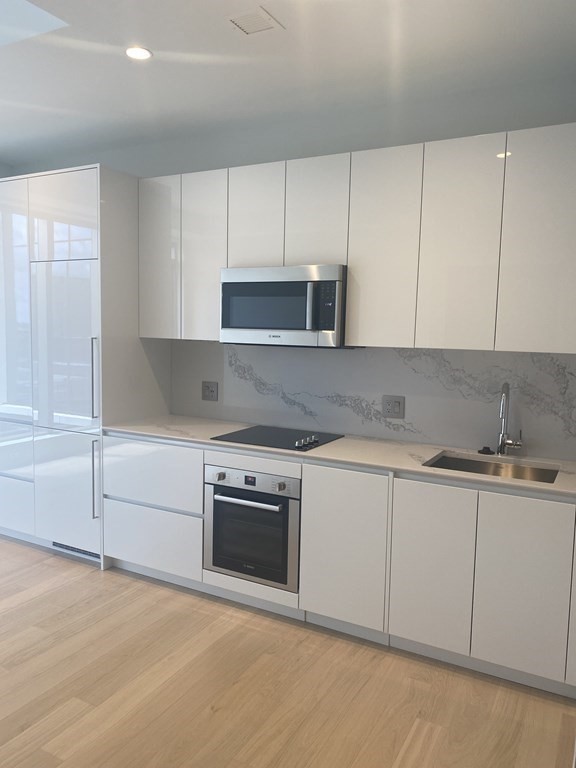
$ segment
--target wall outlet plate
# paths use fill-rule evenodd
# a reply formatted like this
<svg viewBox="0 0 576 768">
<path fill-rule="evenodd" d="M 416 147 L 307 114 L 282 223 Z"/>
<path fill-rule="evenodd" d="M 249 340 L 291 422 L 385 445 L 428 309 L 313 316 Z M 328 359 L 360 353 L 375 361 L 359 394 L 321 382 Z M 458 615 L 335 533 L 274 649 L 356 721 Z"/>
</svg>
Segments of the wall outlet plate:
<svg viewBox="0 0 576 768">
<path fill-rule="evenodd" d="M 387 418 L 393 418 L 404 419 L 405 415 L 405 396 L 388 396 L 384 395 L 382 399 L 382 409 L 383 415 Z"/>
<path fill-rule="evenodd" d="M 218 382 L 206 381 L 202 381 L 202 400 L 207 401 L 218 401 Z"/>
</svg>

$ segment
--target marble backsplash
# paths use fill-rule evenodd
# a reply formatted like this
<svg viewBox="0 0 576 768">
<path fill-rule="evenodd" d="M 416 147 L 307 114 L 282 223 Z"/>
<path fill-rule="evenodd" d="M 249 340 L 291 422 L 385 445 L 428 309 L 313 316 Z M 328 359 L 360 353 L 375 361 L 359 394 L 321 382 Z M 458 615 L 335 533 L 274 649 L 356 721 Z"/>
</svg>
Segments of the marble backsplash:
<svg viewBox="0 0 576 768">
<path fill-rule="evenodd" d="M 499 399 L 502 383 L 509 382 L 511 391 L 510 433 L 515 438 L 522 429 L 524 448 L 514 454 L 576 460 L 576 356 L 567 355 L 416 349 L 351 349 L 331 350 L 222 345 L 215 342 L 194 342 L 176 341 L 172 343 L 172 376 L 171 413 L 212 417 L 254 424 L 258 423 L 348 434 L 476 449 L 488 445 L 495 449 L 499 431 Z M 387 419 L 382 410 L 382 395 L 405 395 L 405 419 Z M 212 403 L 201 400 L 201 380 L 218 381 L 220 401 Z"/>
</svg>

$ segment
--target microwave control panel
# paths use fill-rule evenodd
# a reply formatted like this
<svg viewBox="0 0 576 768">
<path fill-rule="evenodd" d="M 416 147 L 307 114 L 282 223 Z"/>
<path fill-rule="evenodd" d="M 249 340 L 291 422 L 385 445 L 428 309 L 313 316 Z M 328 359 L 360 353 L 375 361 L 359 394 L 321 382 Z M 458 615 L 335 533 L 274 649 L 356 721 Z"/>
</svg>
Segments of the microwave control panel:
<svg viewBox="0 0 576 768">
<path fill-rule="evenodd" d="M 319 331 L 335 331 L 336 303 L 337 281 L 321 281 L 318 285 L 317 293 L 318 301 L 318 305 L 317 326 Z"/>
</svg>

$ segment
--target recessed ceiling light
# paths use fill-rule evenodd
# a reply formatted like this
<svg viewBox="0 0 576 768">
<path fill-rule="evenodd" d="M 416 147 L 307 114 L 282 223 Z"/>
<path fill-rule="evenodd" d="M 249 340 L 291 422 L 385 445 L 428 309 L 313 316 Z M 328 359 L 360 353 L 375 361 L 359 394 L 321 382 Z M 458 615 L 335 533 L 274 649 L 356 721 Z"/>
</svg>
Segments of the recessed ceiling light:
<svg viewBox="0 0 576 768">
<path fill-rule="evenodd" d="M 129 58 L 137 60 L 146 60 L 152 57 L 153 53 L 149 50 L 140 46 L 133 46 L 126 49 L 126 54 Z"/>
<path fill-rule="evenodd" d="M 505 157 L 509 157 L 511 154 L 512 153 L 508 151 L 504 153 L 499 153 L 497 154 L 497 158 L 504 159 Z"/>
</svg>

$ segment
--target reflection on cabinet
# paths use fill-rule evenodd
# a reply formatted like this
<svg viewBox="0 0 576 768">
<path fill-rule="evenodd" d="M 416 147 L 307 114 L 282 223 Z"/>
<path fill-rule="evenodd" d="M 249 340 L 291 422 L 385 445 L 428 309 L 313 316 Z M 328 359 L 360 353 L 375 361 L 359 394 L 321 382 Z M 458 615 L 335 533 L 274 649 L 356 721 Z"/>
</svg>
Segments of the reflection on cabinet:
<svg viewBox="0 0 576 768">
<path fill-rule="evenodd" d="M 287 161 L 286 176 L 285 265 L 316 264 L 347 264 L 348 217 L 350 190 L 350 153 L 346 153 Z"/>
<path fill-rule="evenodd" d="M 229 267 L 282 266 L 284 259 L 284 226 L 285 204 L 286 163 L 282 161 L 234 168 L 229 168 L 228 264 Z"/>
<path fill-rule="evenodd" d="M 414 345 L 422 175 L 423 145 L 413 145 L 402 147 L 353 152 L 351 163 L 350 226 L 348 263 L 346 343 L 350 345 L 410 347 Z"/>
<path fill-rule="evenodd" d="M 506 147 L 506 134 L 500 133 L 425 144 L 420 255 L 415 346 L 427 348 L 493 349 L 494 341 L 504 174 L 504 155 Z"/>
<path fill-rule="evenodd" d="M 504 203 L 496 349 L 503 350 L 576 353 L 576 303 L 574 299 L 576 282 L 576 259 L 573 252 L 576 239 L 576 219 L 574 212 L 576 205 L 576 123 L 514 132 L 509 133 Z"/>
<path fill-rule="evenodd" d="M 6 475 L 14 478 L 33 481 L 33 428 L 31 424 L 0 420 L 0 475 Z"/>
<path fill-rule="evenodd" d="M 168 338 L 181 338 L 181 175 L 176 175 L 139 180 L 139 333 L 141 337 Z"/>
<path fill-rule="evenodd" d="M 174 575 L 202 582 L 202 541 L 203 523 L 202 519 L 151 507 L 105 499 L 104 504 L 104 552 L 107 556 Z"/>
<path fill-rule="evenodd" d="M 34 176 L 29 179 L 29 207 L 33 236 L 31 258 L 36 261 L 82 259 L 97 259 L 99 254 L 98 236 L 99 178 L 97 168 L 81 169 Z"/>
<path fill-rule="evenodd" d="M 472 611 L 477 505 L 477 492 L 467 489 L 396 479 L 394 485 L 390 590 L 389 634 L 469 656 Z"/>
<path fill-rule="evenodd" d="M 571 504 L 480 492 L 479 504 L 472 640 L 472 656 L 500 665 L 554 680 L 564 681 L 565 673 L 575 519 L 575 507 Z"/>
<path fill-rule="evenodd" d="M 34 440 L 35 460 L 36 524 L 36 537 L 93 553 L 100 553 L 100 441 L 97 435 L 48 429 L 35 428 Z"/>
<path fill-rule="evenodd" d="M 220 269 L 227 266 L 227 207 L 228 173 L 226 169 L 182 175 L 182 338 L 198 340 L 218 340 L 220 331 Z"/>
<path fill-rule="evenodd" d="M 100 299 L 99 266 L 97 261 L 82 260 L 57 262 L 32 262 L 31 267 L 32 307 L 32 340 L 34 423 L 43 427 L 54 427 L 79 431 L 88 430 L 98 426 L 100 414 L 100 358 L 99 354 L 100 332 Z"/>
<path fill-rule="evenodd" d="M 184 511 L 201 515 L 203 511 L 203 451 L 198 449 L 153 442 L 105 436 L 104 441 L 104 494 L 111 496 L 164 508 Z"/>
<path fill-rule="evenodd" d="M 34 512 L 34 483 L 0 475 L 0 527 L 21 533 L 33 535 L 35 531 Z"/>
<path fill-rule="evenodd" d="M 309 465 L 303 465 L 301 523 L 300 608 L 320 615 L 382 632 L 384 624 L 388 483 L 387 476 Z"/>
</svg>

